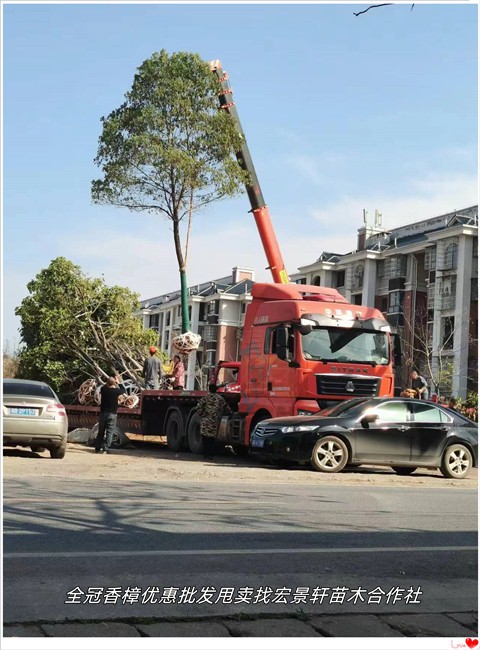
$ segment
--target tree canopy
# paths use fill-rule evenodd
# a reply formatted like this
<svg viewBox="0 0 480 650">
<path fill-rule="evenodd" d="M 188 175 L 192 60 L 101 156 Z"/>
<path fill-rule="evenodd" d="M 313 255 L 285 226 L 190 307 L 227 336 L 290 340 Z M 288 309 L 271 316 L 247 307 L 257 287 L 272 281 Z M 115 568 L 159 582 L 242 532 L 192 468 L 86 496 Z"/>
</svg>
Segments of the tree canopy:
<svg viewBox="0 0 480 650">
<path fill-rule="evenodd" d="M 242 192 L 248 176 L 240 167 L 234 155 L 241 147 L 242 137 L 230 116 L 219 108 L 218 96 L 219 90 L 218 84 L 207 63 L 196 54 L 181 52 L 170 55 L 163 50 L 144 61 L 136 73 L 131 90 L 126 93 L 124 103 L 101 120 L 103 125 L 95 162 L 102 172 L 102 178 L 92 181 L 92 197 L 94 202 L 111 204 L 137 211 L 160 214 L 171 221 L 182 290 L 182 328 L 184 332 L 189 328 L 186 301 L 186 267 L 191 219 L 194 212 L 217 200 Z M 182 236 L 181 227 L 186 222 L 187 233 Z"/>
<path fill-rule="evenodd" d="M 87 277 L 79 267 L 63 257 L 57 257 L 27 285 L 29 293 L 15 312 L 21 319 L 20 332 L 23 346 L 20 351 L 18 376 L 47 382 L 64 397 L 72 396 L 80 384 L 88 377 L 100 377 L 104 379 L 116 370 L 137 381 L 148 347 L 156 342 L 158 335 L 152 330 L 143 330 L 141 320 L 133 314 L 139 308 L 138 295 L 123 287 L 117 286 L 107 286 L 103 279 Z"/>
</svg>

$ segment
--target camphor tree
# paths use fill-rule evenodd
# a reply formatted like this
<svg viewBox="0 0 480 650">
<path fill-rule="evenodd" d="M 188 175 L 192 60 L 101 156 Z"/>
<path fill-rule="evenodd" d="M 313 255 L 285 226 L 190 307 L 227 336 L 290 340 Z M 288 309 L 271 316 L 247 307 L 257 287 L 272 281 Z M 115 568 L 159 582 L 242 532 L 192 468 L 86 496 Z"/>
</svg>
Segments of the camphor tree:
<svg viewBox="0 0 480 650">
<path fill-rule="evenodd" d="M 233 196 L 241 191 L 248 177 L 237 162 L 233 153 L 241 147 L 241 136 L 227 113 L 219 110 L 218 85 L 208 65 L 196 54 L 180 52 L 169 55 L 163 50 L 144 61 L 136 73 L 131 90 L 126 93 L 124 103 L 102 119 L 103 126 L 95 162 L 102 172 L 102 178 L 92 181 L 92 197 L 94 202 L 124 207 L 134 211 L 158 214 L 171 221 L 182 292 L 182 334 L 189 330 L 186 271 L 191 223 L 194 212 L 217 200 Z"/>
<path fill-rule="evenodd" d="M 88 377 L 104 379 L 115 372 L 119 372 L 136 383 L 141 384 L 142 365 L 149 346 L 155 344 L 158 335 L 152 330 L 144 330 L 141 321 L 133 314 L 139 307 L 138 296 L 126 288 L 106 285 L 103 279 L 90 278 L 84 275 L 79 267 L 63 257 L 58 257 L 45 269 L 41 270 L 27 286 L 29 293 L 15 312 L 21 319 L 20 333 L 23 345 L 19 353 L 19 368 L 16 376 L 48 382 L 63 398 L 71 400 L 80 384 Z"/>
</svg>

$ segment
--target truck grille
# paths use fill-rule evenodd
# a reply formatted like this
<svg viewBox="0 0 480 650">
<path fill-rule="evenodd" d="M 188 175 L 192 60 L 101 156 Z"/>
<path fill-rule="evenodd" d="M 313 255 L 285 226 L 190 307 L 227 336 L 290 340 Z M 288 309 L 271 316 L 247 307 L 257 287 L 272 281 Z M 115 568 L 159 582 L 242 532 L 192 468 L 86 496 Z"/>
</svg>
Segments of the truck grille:
<svg viewBox="0 0 480 650">
<path fill-rule="evenodd" d="M 263 425 L 260 422 L 256 427 L 254 431 L 256 436 L 263 437 L 267 437 L 273 435 L 279 431 L 279 429 L 277 426 L 273 426 Z"/>
<path fill-rule="evenodd" d="M 374 397 L 378 395 L 380 382 L 378 378 L 349 375 L 324 374 L 322 375 L 316 375 L 317 393 L 320 395 L 333 395 L 349 397 Z"/>
</svg>

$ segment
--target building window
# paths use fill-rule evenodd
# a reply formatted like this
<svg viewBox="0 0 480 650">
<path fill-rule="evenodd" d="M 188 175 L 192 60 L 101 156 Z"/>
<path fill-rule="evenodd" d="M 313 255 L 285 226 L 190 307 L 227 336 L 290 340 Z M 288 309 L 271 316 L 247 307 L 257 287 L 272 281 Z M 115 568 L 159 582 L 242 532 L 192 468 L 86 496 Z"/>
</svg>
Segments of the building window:
<svg viewBox="0 0 480 650">
<path fill-rule="evenodd" d="M 383 295 L 380 299 L 380 310 L 382 313 L 386 313 L 388 308 L 388 297 L 384 296 Z"/>
<path fill-rule="evenodd" d="M 345 286 L 345 272 L 344 270 L 342 271 L 337 271 L 333 273 L 334 288 L 341 288 Z"/>
<path fill-rule="evenodd" d="M 296 280 L 296 284 L 306 285 L 307 283 L 307 281 L 305 277 Z"/>
<path fill-rule="evenodd" d="M 352 296 L 352 300 L 354 305 L 362 305 L 362 294 L 356 294 Z"/>
<path fill-rule="evenodd" d="M 158 331 L 159 327 L 159 313 L 150 315 L 149 320 L 149 329 L 153 329 L 157 331 Z"/>
<path fill-rule="evenodd" d="M 363 281 L 364 269 L 363 265 L 356 265 L 352 270 L 352 288 L 355 289 L 361 288 L 363 285 Z"/>
<path fill-rule="evenodd" d="M 397 291 L 389 293 L 389 300 L 388 313 L 394 313 L 402 311 L 402 308 L 404 296 L 404 291 Z"/>
<path fill-rule="evenodd" d="M 208 313 L 210 314 L 214 314 L 218 315 L 219 313 L 219 301 L 217 300 L 213 300 L 215 301 L 210 301 L 208 305 Z"/>
<path fill-rule="evenodd" d="M 205 315 L 206 309 L 206 304 L 202 302 L 199 306 L 199 320 L 200 322 L 204 322 L 206 319 Z"/>
<path fill-rule="evenodd" d="M 444 261 L 444 269 L 456 269 L 458 265 L 458 244 L 452 243 L 446 247 Z"/>
<path fill-rule="evenodd" d="M 377 278 L 382 278 L 384 277 L 385 269 L 385 261 L 383 260 L 378 260 L 377 263 L 376 272 Z"/>
<path fill-rule="evenodd" d="M 478 279 L 474 277 L 471 281 L 471 302 L 477 302 L 478 300 Z"/>
<path fill-rule="evenodd" d="M 427 248 L 425 252 L 424 267 L 425 270 L 436 270 L 436 247 Z"/>
<path fill-rule="evenodd" d="M 320 276 L 315 276 L 313 280 L 313 285 L 316 286 L 320 286 L 321 284 L 321 280 Z"/>
<path fill-rule="evenodd" d="M 443 349 L 448 350 L 453 349 L 453 344 L 455 325 L 455 319 L 452 315 L 448 317 L 442 318 L 442 345 Z"/>
<path fill-rule="evenodd" d="M 168 310 L 166 313 L 166 327 L 169 327 L 171 323 L 171 310 Z"/>
</svg>

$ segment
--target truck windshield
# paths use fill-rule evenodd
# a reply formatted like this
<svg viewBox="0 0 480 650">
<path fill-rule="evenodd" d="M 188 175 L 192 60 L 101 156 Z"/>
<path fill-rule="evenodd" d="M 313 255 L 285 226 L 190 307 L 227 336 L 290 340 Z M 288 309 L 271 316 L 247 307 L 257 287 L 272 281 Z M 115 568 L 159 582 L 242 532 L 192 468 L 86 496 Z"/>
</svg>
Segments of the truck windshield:
<svg viewBox="0 0 480 650">
<path fill-rule="evenodd" d="M 311 360 L 364 363 L 374 365 L 388 365 L 389 361 L 388 341 L 387 334 L 383 332 L 366 331 L 357 329 L 319 327 L 314 329 L 308 334 L 301 337 L 304 359 Z"/>
</svg>

